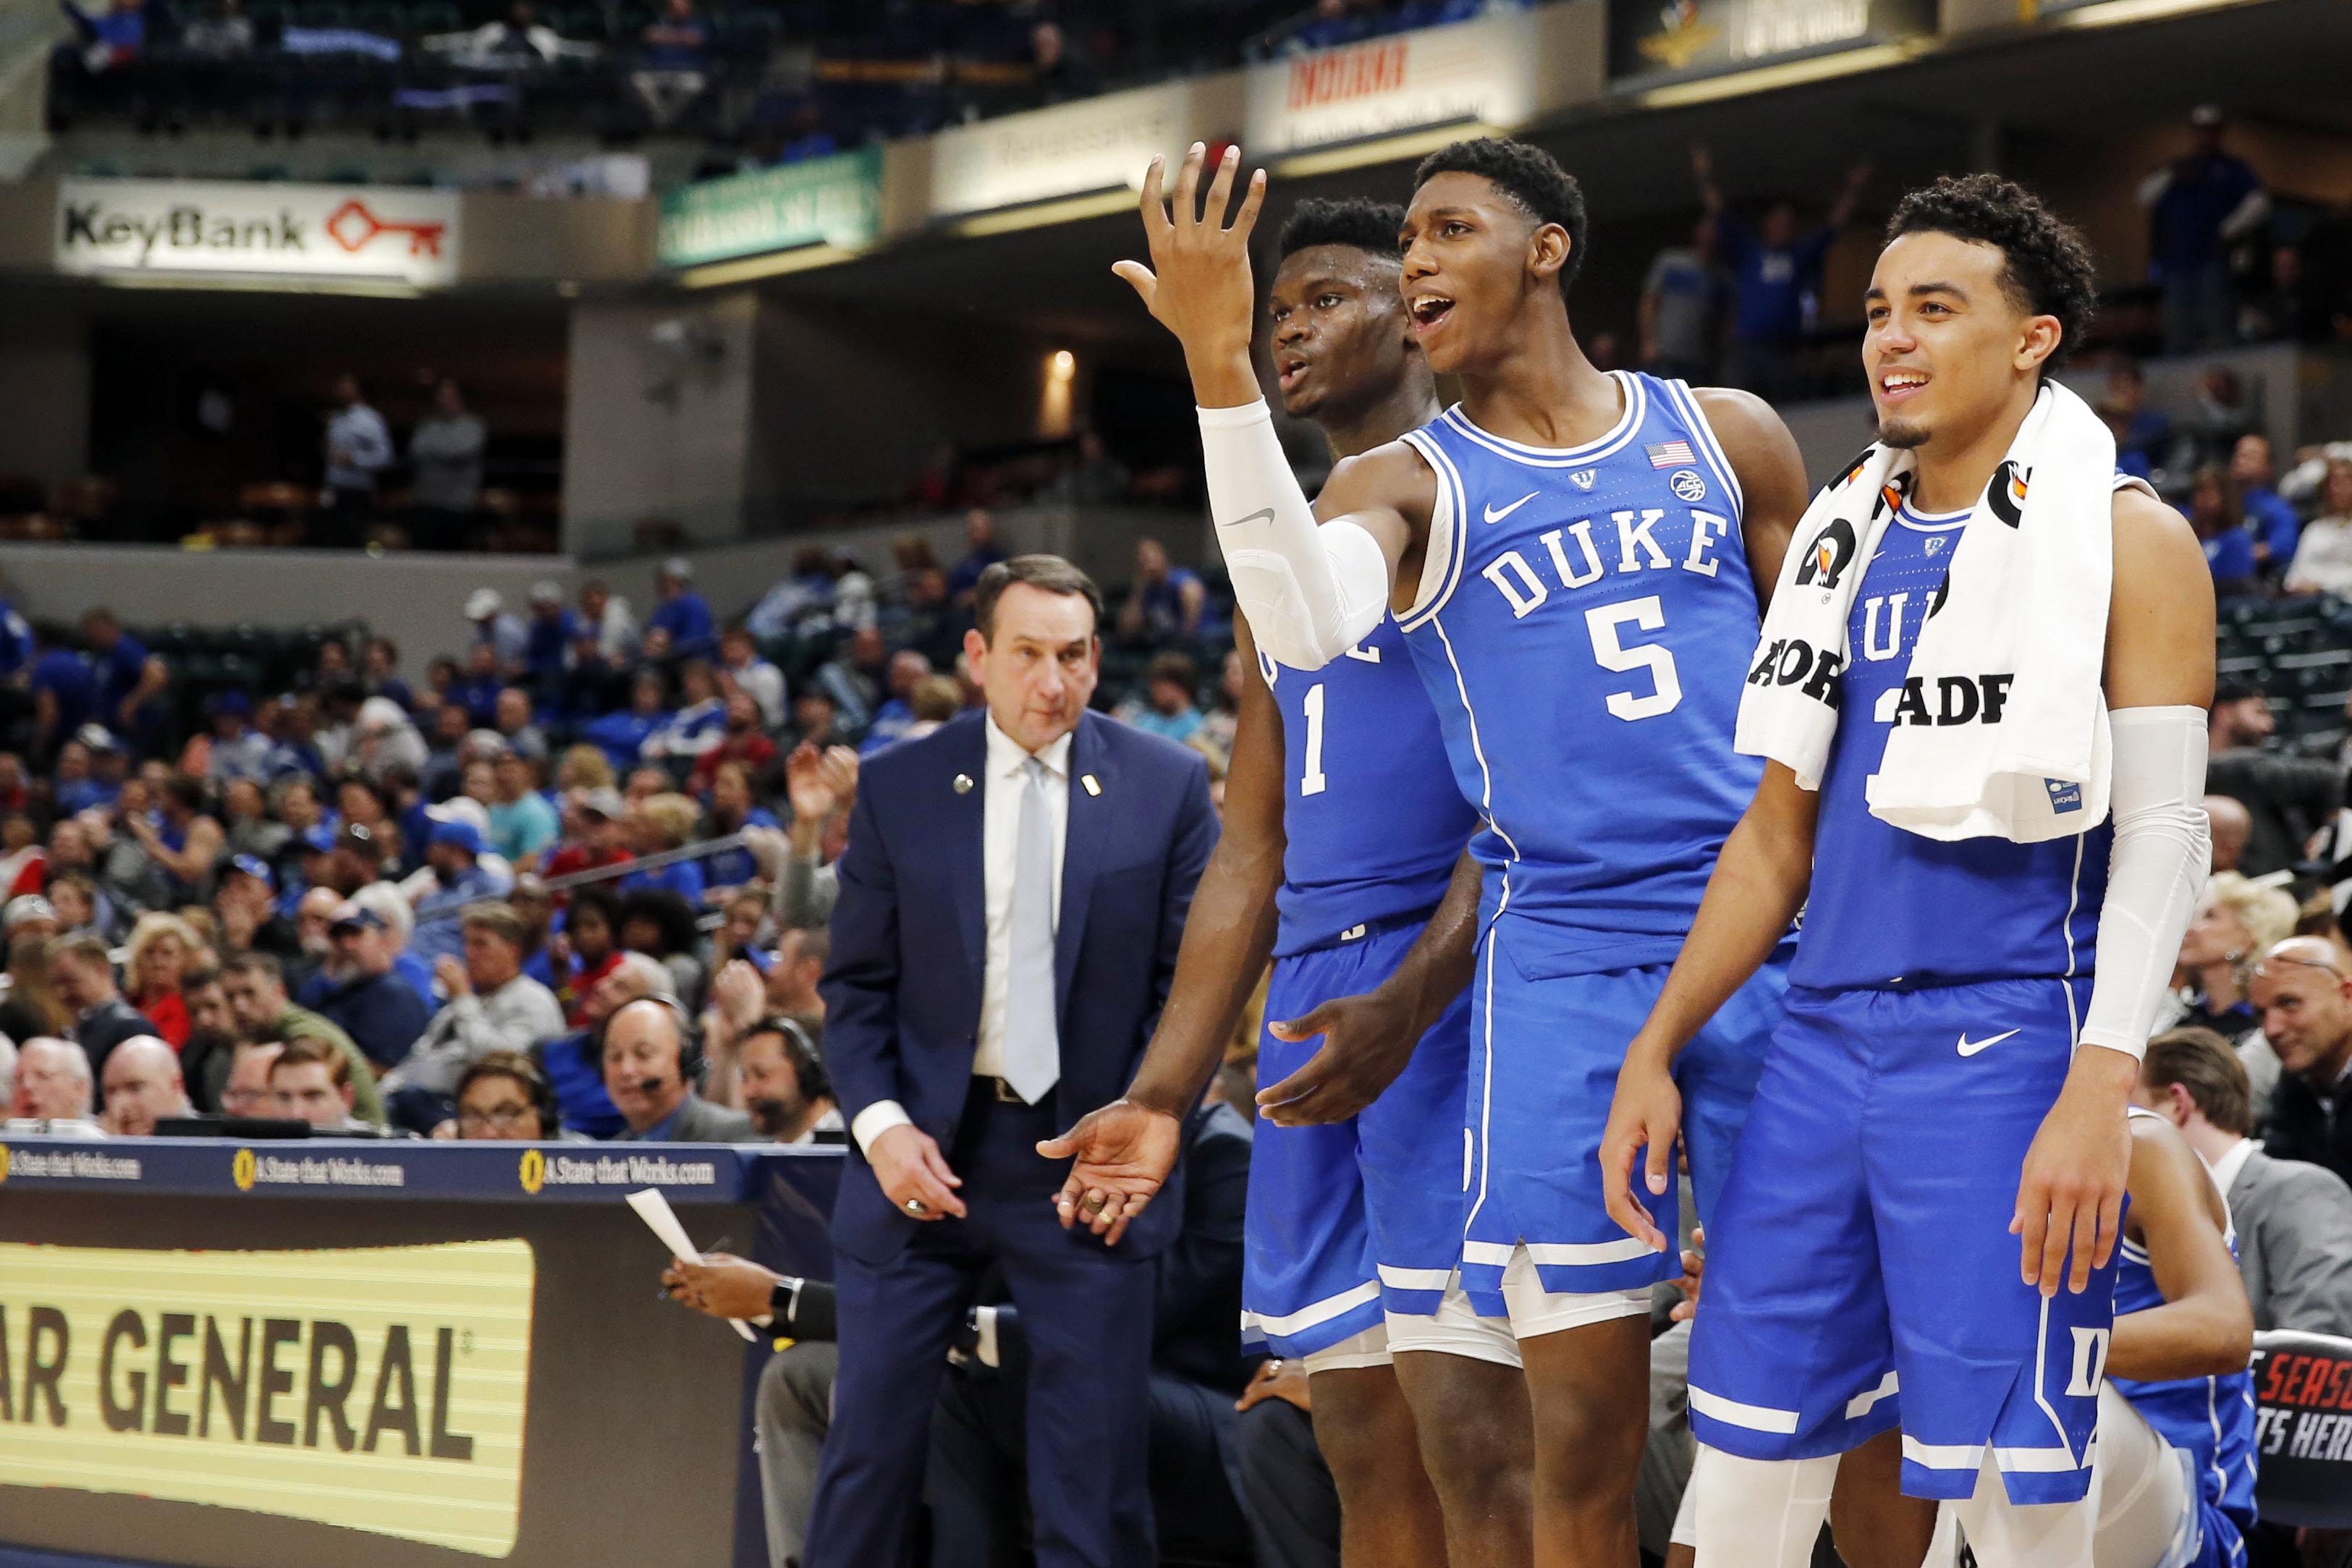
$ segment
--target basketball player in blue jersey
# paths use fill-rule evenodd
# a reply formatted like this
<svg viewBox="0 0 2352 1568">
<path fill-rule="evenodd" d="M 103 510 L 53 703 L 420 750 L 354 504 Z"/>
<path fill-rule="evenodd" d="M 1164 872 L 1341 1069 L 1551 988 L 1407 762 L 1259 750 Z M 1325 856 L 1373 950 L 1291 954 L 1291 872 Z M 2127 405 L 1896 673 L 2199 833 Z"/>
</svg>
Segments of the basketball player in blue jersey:
<svg viewBox="0 0 2352 1568">
<path fill-rule="evenodd" d="M 1252 1156 L 1243 1309 L 1249 1335 L 1307 1370 L 1313 1423 L 1341 1500 L 1341 1560 L 1351 1568 L 1444 1568 L 1526 1562 L 1530 1417 L 1517 1363 L 1478 1338 L 1463 1347 L 1432 1342 L 1433 1314 L 1460 1250 L 1459 1140 L 1469 1043 L 1465 1004 L 1425 1032 L 1403 1077 L 1357 1118 L 1304 1128 L 1260 1123 Z M 1129 1092 L 1042 1151 L 1076 1160 L 1061 1203 L 1066 1224 L 1081 1217 L 1114 1242 L 1133 1210 L 1106 1216 L 1086 1196 L 1117 1175 L 1146 1199 L 1173 1166 L 1184 1116 L 1215 1071 L 1256 979 L 1275 959 L 1265 1014 L 1284 1019 L 1381 980 L 1427 923 L 1477 821 L 1448 771 L 1436 717 L 1393 623 L 1385 621 L 1344 657 L 1310 674 L 1259 658 L 1244 622 L 1235 638 L 1262 677 L 1244 685 L 1226 786 L 1223 833 L 1196 894 L 1171 996 Z M 1267 304 L 1275 370 L 1286 413 L 1316 423 L 1341 461 L 1425 424 L 1439 410 L 1427 364 L 1411 345 L 1398 285 L 1401 207 L 1308 200 L 1285 224 Z M 1491 1412 L 1491 1443 L 1421 1450 L 1413 1410 Z M 1312 1050 L 1269 1035 L 1261 1041 L 1260 1071 L 1277 1078 Z"/>
<path fill-rule="evenodd" d="M 1436 710 L 1456 785 L 1483 818 L 1465 885 L 1479 905 L 1433 945 L 1459 956 L 1477 936 L 1468 1104 L 1454 1142 L 1464 1216 L 1456 1288 L 1439 1304 L 1445 1332 L 1493 1338 L 1521 1358 L 1535 1419 L 1534 1562 L 1631 1566 L 1637 1555 L 1631 1496 L 1646 1428 L 1649 1287 L 1675 1266 L 1619 1232 L 1603 1209 L 1597 1152 L 1622 1044 L 1647 1009 L 1759 769 L 1733 753 L 1731 726 L 1760 610 L 1804 498 L 1801 461 L 1783 426 L 1752 396 L 1597 371 L 1576 344 L 1564 298 L 1587 232 L 1581 192 L 1546 153 L 1524 144 L 1482 139 L 1453 145 L 1423 162 L 1402 228 L 1402 296 L 1431 370 L 1461 378 L 1464 404 L 1418 431 L 1339 465 L 1311 509 L 1283 461 L 1250 364 L 1248 233 L 1265 187 L 1255 174 L 1228 227 L 1238 155 L 1225 155 L 1199 214 L 1203 152 L 1195 146 L 1179 175 L 1173 216 L 1160 206 L 1160 169 L 1149 172 L 1143 210 L 1153 265 L 1118 267 L 1184 348 L 1200 410 L 1212 506 L 1238 600 L 1261 649 L 1289 669 L 1323 671 L 1393 612 Z M 1779 975 L 1759 976 L 1681 1070 L 1693 1103 L 1692 1164 L 1710 1203 L 1778 1009 Z M 1349 1053 L 1328 1038 L 1307 1067 L 1259 1094 L 1267 1119 L 1284 1126 L 1354 1115 L 1412 1059 L 1410 1049 L 1342 1086 L 1315 1062 Z M 1460 962 L 1444 986 L 1415 983 L 1413 1040 L 1464 991 Z M 1492 1417 L 1470 1411 L 1455 1431 L 1423 1429 L 1424 1449 L 1479 1439 Z M 1276 1038 L 1311 1036 L 1313 1014 Z"/>
<path fill-rule="evenodd" d="M 1842 517 L 1806 545 L 1789 619 L 1851 593 L 1830 645 L 1757 664 L 1759 692 L 1788 672 L 1804 683 L 1800 711 L 1832 724 L 1812 789 L 1777 755 L 1721 857 L 1666 989 L 1627 1051 L 1603 1151 L 1612 1210 L 1633 1237 L 1669 1245 L 1633 1186 L 1664 1197 L 1684 1114 L 1672 1061 L 1806 913 L 1787 1002 L 1718 1212 L 1689 1371 L 1702 1568 L 1777 1568 L 1807 1561 L 1840 1453 L 1899 1430 L 1905 1493 L 1952 1501 L 1984 1568 L 2089 1562 L 2099 1359 L 2111 1333 L 2115 1252 L 2132 1144 L 2124 1113 L 2157 1003 L 2205 872 L 2204 716 L 2213 681 L 2213 595 L 2199 546 L 2179 513 L 2113 476 L 2092 416 L 2042 375 L 2090 315 L 2095 273 L 2081 239 L 2014 183 L 1979 174 L 1915 191 L 1897 206 L 1868 292 L 1864 357 L 1880 421 L 1880 444 L 1826 492 L 1822 507 L 1872 507 L 1869 554 Z M 2001 719 L 1954 698 L 1931 710 L 1906 672 L 1930 615 L 1954 616 L 1965 550 L 2081 549 L 2056 529 L 2104 530 L 2113 548 L 2105 613 L 2002 627 L 2016 601 L 1976 600 L 1958 614 L 1984 649 L 2025 647 L 2078 674 L 2082 743 L 2104 727 L 2108 821 L 1930 839 L 1876 815 L 1909 779 L 1895 769 L 1896 723 L 1991 727 Z M 2082 434 L 2038 450 L 2032 489 L 2078 497 L 2079 514 L 2036 510 L 2012 458 L 2031 417 Z M 2011 812 L 2078 810 L 2090 787 L 2037 779 L 2004 798 Z M 1840 501 L 1850 476 L 1874 465 L 1901 481 Z M 2010 693 L 2019 675 L 1997 670 L 1988 689 Z"/>
<path fill-rule="evenodd" d="M 2165 1117 L 2135 1105 L 2128 1112 L 2132 1141 L 2111 1340 L 2088 1342 L 2086 1380 L 2097 1384 L 2104 1365 L 2097 1456 L 2098 1524 L 2088 1562 L 2092 1568 L 2242 1568 L 2246 1536 L 2255 1521 L 2256 1411 L 2249 1366 L 2253 1318 L 2234 1258 L 2234 1236 L 2226 1200 L 2211 1172 Z M 1869 1511 L 1879 1540 L 1854 1543 L 1840 1530 L 1839 1551 L 1853 1561 L 1858 1545 L 1881 1561 L 1957 1563 L 1950 1550 L 1933 1549 L 1939 1506 L 1931 1500 L 1880 1498 Z M 1677 1547 L 1666 1568 L 1689 1568 L 1688 1547 Z M 1688 1533 L 1688 1496 L 1676 1542 Z M 1956 1510 L 1945 1504 L 1944 1523 L 1956 1522 Z"/>
</svg>

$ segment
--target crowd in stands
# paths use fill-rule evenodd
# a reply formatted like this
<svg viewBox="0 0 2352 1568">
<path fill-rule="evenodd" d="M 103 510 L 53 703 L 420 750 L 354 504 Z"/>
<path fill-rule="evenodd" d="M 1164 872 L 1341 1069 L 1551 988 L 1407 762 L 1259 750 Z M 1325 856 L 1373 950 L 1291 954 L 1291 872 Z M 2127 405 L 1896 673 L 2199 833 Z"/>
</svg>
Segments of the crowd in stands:
<svg viewBox="0 0 2352 1568">
<path fill-rule="evenodd" d="M 2352 340 L 2352 214 L 2279 210 L 2249 164 L 2226 149 L 2226 119 L 2209 104 L 2191 112 L 2191 151 L 2150 171 L 2137 192 L 2149 224 L 2149 309 L 2108 308 L 2094 329 L 2093 344 L 2129 341 L 2179 354 L 2255 342 L 2341 343 Z M 1772 198 L 1749 214 L 1726 197 L 1716 179 L 1711 151 L 1702 143 L 1692 148 L 1693 171 L 1703 208 L 1687 242 L 1658 252 L 1643 281 L 1638 313 L 1638 364 L 1657 374 L 1742 387 L 1773 401 L 1855 390 L 1849 329 L 1821 329 L 1821 290 L 1824 260 L 1870 184 L 1870 166 L 1855 165 L 1811 225 L 1792 201 Z"/>
<path fill-rule="evenodd" d="M 152 1131 L 157 1115 L 279 1113 L 335 1131 L 527 1136 L 740 1135 L 735 1113 L 814 1136 L 835 1129 L 820 1101 L 824 927 L 861 756 L 924 734 L 978 700 L 962 656 L 979 572 L 1002 557 L 986 511 L 973 512 L 966 557 L 945 570 L 911 537 L 879 582 L 853 559 L 814 554 L 739 621 L 721 626 L 683 559 L 666 562 L 644 615 L 593 580 L 570 598 L 547 582 L 520 607 L 483 588 L 462 605 L 474 639 L 410 685 L 389 642 L 326 634 L 289 658 L 198 682 L 195 666 L 155 653 L 101 608 L 68 632 L 0 611 L 0 1036 L 16 1043 L 17 1115 L 97 1116 L 118 1135 Z M 1223 611 L 1202 579 L 1146 539 L 1108 653 L 1136 722 L 1197 747 L 1222 776 L 1239 677 Z M 673 998 L 709 1041 L 708 1113 L 645 1058 L 677 1043 L 638 1038 L 607 1062 L 604 1020 L 642 996 Z M 544 1088 L 530 1119 L 491 1111 Z M 791 1062 L 803 1095 L 778 1091 L 776 1060 Z M 1203 703 L 1202 670 L 1223 676 Z"/>
<path fill-rule="evenodd" d="M 1301 13 L 1294 0 L 1205 6 L 1181 0 L 899 0 L 887 6 L 840 0 L 723 0 L 537 6 L 526 0 L 60 0 L 72 32 L 52 57 L 50 121 L 60 129 L 87 119 L 127 119 L 148 131 L 177 131 L 192 124 L 247 126 L 261 136 L 333 125 L 406 137 L 429 123 L 472 122 L 499 141 L 563 129 L 622 140 L 656 131 L 698 135 L 763 162 L 788 162 L 1180 74 L 1470 17 L 1521 0 L 1321 0 Z"/>
</svg>

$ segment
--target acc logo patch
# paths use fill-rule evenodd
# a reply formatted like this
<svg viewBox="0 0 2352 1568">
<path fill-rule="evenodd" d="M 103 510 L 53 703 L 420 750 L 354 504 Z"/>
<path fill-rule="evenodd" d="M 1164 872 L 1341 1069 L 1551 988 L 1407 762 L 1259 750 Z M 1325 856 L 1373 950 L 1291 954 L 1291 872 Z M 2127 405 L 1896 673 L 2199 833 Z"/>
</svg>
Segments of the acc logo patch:
<svg viewBox="0 0 2352 1568">
<path fill-rule="evenodd" d="M 1702 476 L 1692 469 L 1683 469 L 1675 473 L 1669 481 L 1672 491 L 1680 499 L 1685 502 L 1695 503 L 1706 498 L 1707 487 Z"/>
<path fill-rule="evenodd" d="M 525 1193 L 535 1196 L 542 1190 L 545 1179 L 545 1157 L 539 1149 L 531 1148 L 525 1151 L 520 1158 L 519 1171 L 520 1185 Z"/>
<path fill-rule="evenodd" d="M 249 1192 L 253 1188 L 257 1177 L 257 1159 L 251 1148 L 240 1148 L 236 1152 L 232 1166 L 233 1180 L 238 1190 Z"/>
</svg>

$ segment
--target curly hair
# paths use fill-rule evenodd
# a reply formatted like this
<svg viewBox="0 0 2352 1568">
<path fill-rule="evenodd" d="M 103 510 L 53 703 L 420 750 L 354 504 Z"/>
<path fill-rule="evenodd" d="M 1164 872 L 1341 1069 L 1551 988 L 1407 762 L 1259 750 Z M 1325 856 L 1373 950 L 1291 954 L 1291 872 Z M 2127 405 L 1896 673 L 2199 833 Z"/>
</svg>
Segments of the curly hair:
<svg viewBox="0 0 2352 1568">
<path fill-rule="evenodd" d="M 2061 362 L 2082 339 L 2096 306 L 2095 267 L 2089 247 L 2078 231 L 2051 212 L 2037 196 L 2014 182 L 1988 172 L 1944 177 L 1903 197 L 1892 213 L 1885 236 L 1888 243 L 1914 232 L 1937 232 L 1998 247 L 2006 258 L 2000 281 L 2012 302 L 2031 314 L 2053 316 L 2061 326 L 2060 343 L 2042 366 L 2045 373 Z"/>
<path fill-rule="evenodd" d="M 1399 236 L 1404 215 L 1402 206 L 1358 198 L 1340 200 L 1312 198 L 1299 202 L 1285 223 L 1277 242 L 1277 262 L 1301 250 L 1328 245 L 1343 246 L 1392 259 L 1401 255 Z"/>
<path fill-rule="evenodd" d="M 1505 139 L 1479 138 L 1454 142 L 1427 156 L 1418 167 L 1414 181 L 1415 190 L 1438 174 L 1457 172 L 1484 177 L 1538 225 L 1558 225 L 1567 232 L 1571 246 L 1558 277 L 1564 294 L 1580 268 L 1588 243 L 1589 219 L 1581 188 L 1550 154 L 1529 143 Z"/>
</svg>

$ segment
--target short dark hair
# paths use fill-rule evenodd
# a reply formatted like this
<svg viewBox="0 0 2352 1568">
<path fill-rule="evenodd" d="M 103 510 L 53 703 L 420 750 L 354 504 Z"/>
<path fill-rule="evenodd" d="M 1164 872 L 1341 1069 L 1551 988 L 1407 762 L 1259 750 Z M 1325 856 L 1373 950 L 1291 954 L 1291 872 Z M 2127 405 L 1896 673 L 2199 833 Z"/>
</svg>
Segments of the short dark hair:
<svg viewBox="0 0 2352 1568">
<path fill-rule="evenodd" d="M 462 1071 L 452 1092 L 452 1100 L 460 1100 L 474 1083 L 485 1078 L 503 1077 L 521 1086 L 540 1118 L 541 1135 L 552 1140 L 560 1131 L 560 1105 L 545 1076 L 528 1055 L 509 1051 L 493 1051 L 474 1061 Z"/>
<path fill-rule="evenodd" d="M 2003 252 L 2002 287 L 2013 302 L 2030 313 L 2055 317 L 2061 327 L 2061 341 L 2042 367 L 2044 373 L 2057 366 L 2082 340 L 2097 303 L 2095 265 L 2081 233 L 2052 213 L 2035 194 L 2016 183 L 1989 172 L 1944 177 L 1901 198 L 1890 217 L 1885 235 L 1887 244 L 1915 231 L 1946 233 L 1962 240 L 1990 244 Z"/>
<path fill-rule="evenodd" d="M 1567 232 L 1571 247 L 1558 277 L 1564 294 L 1581 267 L 1588 244 L 1589 218 L 1580 184 L 1550 154 L 1529 143 L 1498 138 L 1477 138 L 1454 142 L 1426 157 L 1415 171 L 1415 190 L 1440 173 L 1458 172 L 1484 177 L 1538 225 L 1559 225 Z"/>
<path fill-rule="evenodd" d="M 482 900 L 464 906 L 460 915 L 461 930 L 480 929 L 507 942 L 520 950 L 529 947 L 528 930 L 522 918 L 509 904 L 496 900 Z"/>
<path fill-rule="evenodd" d="M 220 969 L 213 965 L 201 963 L 183 968 L 179 992 L 185 997 L 218 985 L 222 977 Z"/>
<path fill-rule="evenodd" d="M 1149 685 L 1163 682 L 1182 685 L 1189 694 L 1194 692 L 1198 685 L 1197 667 L 1192 658 L 1180 651 L 1169 650 L 1154 655 L 1145 668 L 1145 684 Z"/>
<path fill-rule="evenodd" d="M 281 1068 L 316 1063 L 328 1066 L 333 1084 L 340 1089 L 351 1084 L 351 1068 L 349 1059 L 341 1052 L 323 1040 L 313 1037 L 301 1037 L 287 1040 L 268 1070 L 273 1079 Z"/>
<path fill-rule="evenodd" d="M 223 975 L 238 974 L 258 975 L 282 987 L 284 983 L 283 965 L 276 956 L 263 951 L 248 951 L 230 956 L 222 966 Z"/>
<path fill-rule="evenodd" d="M 2217 1030 L 2191 1025 L 2160 1033 L 2150 1040 L 2140 1069 L 2143 1082 L 2158 1089 L 2179 1083 L 2208 1122 L 2221 1130 L 2245 1136 L 2252 1131 L 2252 1093 L 2248 1073 L 2231 1044 Z"/>
<path fill-rule="evenodd" d="M 982 572 L 974 590 L 974 622 L 985 641 L 992 638 L 993 610 L 1004 591 L 1014 584 L 1024 584 L 1052 594 L 1082 596 L 1090 607 L 1097 633 L 1104 615 L 1104 599 L 1093 578 L 1062 557 L 1039 553 L 1013 557 L 992 564 Z"/>
<path fill-rule="evenodd" d="M 1401 257 L 1400 235 L 1405 214 L 1399 204 L 1377 203 L 1360 197 L 1342 200 L 1310 198 L 1297 204 L 1284 225 L 1277 242 L 1277 263 L 1304 249 L 1325 246 L 1343 246 L 1388 259 Z"/>
</svg>

